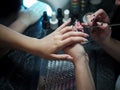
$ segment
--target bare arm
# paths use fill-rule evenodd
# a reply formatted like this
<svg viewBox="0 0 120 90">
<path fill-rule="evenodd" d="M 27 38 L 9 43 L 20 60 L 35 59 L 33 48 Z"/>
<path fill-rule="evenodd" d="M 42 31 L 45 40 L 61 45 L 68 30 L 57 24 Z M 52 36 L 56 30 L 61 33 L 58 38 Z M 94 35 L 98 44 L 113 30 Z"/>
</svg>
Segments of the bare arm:
<svg viewBox="0 0 120 90">
<path fill-rule="evenodd" d="M 0 25 L 0 42 L 3 46 L 0 47 L 5 47 L 17 49 L 25 50 L 25 47 L 26 49 L 29 45 L 30 46 L 29 44 L 28 46 L 29 42 L 35 41 L 33 40 L 35 39 L 21 34 L 15 31 L 13 31 L 13 30 L 2 25 Z"/>
<path fill-rule="evenodd" d="M 20 12 L 19 10 L 19 15 L 17 19 L 9 26 L 9 28 L 4 27 L 4 29 L 6 29 L 10 30 L 11 33 L 11 30 L 15 31 L 21 33 L 23 33 L 26 29 L 27 28 L 31 25 L 38 21 L 42 15 L 43 11 L 45 7 L 43 5 L 41 8 L 41 4 L 38 2 L 37 2 L 30 7 L 31 8 L 21 10 Z M 11 47 L 7 44 L 5 43 L 4 45 L 4 42 L 0 42 L 0 56 L 2 56 L 6 54 L 9 50 Z M 5 35 L 6 36 L 6 32 L 4 31 L 2 35 Z M 2 24 L 0 28 L 2 31 L 3 27 Z M 15 48 L 13 46 L 12 44 L 12 48 Z M 10 32 L 8 31 L 7 31 L 8 33 Z M 15 32 L 13 33 L 16 34 Z M 3 37 L 6 38 L 7 38 L 7 37 Z M 8 41 L 7 43 L 9 43 Z"/>
<path fill-rule="evenodd" d="M 67 21 L 62 25 L 58 28 L 52 33 L 45 37 L 41 39 L 34 38 L 23 35 L 6 27 L 2 25 L 0 25 L 0 43 L 3 45 L 0 45 L 0 47 L 4 48 L 7 47 L 11 49 L 17 49 L 25 51 L 31 53 L 35 55 L 40 56 L 47 59 L 72 59 L 72 57 L 70 55 L 66 54 L 57 54 L 58 51 L 63 49 L 65 47 L 73 43 L 84 41 L 85 41 L 87 40 L 81 37 L 82 36 L 86 36 L 86 34 L 81 32 L 75 33 L 77 32 L 70 32 L 68 31 L 72 31 L 72 26 L 67 26 L 70 22 L 70 20 Z"/>
<path fill-rule="evenodd" d="M 109 38 L 111 39 L 103 43 L 100 43 L 101 47 L 110 55 L 114 58 L 119 62 L 120 62 L 120 41 L 116 40 L 112 38 Z"/>
<path fill-rule="evenodd" d="M 85 53 L 83 54 L 82 54 L 80 58 L 75 58 L 77 59 L 81 62 L 76 62 L 74 63 L 75 67 L 76 78 L 77 90 L 95 90 L 94 82 L 92 77 L 90 69 L 88 59 L 87 61 L 88 57 L 88 55 L 87 57 Z"/>
<path fill-rule="evenodd" d="M 93 38 L 96 42 L 100 44 L 100 45 L 105 51 L 119 62 L 120 62 L 120 54 L 119 56 L 120 50 L 120 41 L 113 39 L 111 36 L 112 31 L 111 30 L 109 26 L 108 27 L 109 19 L 109 18 L 107 14 L 104 10 L 101 9 L 97 11 L 91 15 L 88 16 L 87 19 L 89 25 L 92 26 L 94 25 L 94 23 L 100 27 L 96 28 L 95 29 L 96 32 L 91 32 L 91 31 L 90 29 L 90 33 Z"/>
<path fill-rule="evenodd" d="M 73 61 L 72 61 L 75 67 L 76 82 L 77 90 L 95 90 L 95 86 L 94 83 L 90 70 L 89 66 L 89 62 L 88 57 L 85 51 L 84 52 L 84 48 L 79 44 L 75 44 L 77 45 L 70 46 L 69 48 L 65 49 L 65 53 L 66 52 L 71 55 L 72 55 L 73 59 Z"/>
</svg>

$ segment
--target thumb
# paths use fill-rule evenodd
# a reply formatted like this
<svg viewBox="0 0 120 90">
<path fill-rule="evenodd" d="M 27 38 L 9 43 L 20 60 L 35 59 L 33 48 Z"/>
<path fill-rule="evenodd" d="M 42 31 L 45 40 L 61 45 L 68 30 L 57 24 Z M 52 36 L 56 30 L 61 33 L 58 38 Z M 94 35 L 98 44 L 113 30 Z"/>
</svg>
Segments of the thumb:
<svg viewBox="0 0 120 90">
<path fill-rule="evenodd" d="M 53 59 L 62 60 L 72 60 L 73 58 L 73 57 L 67 54 L 52 54 Z"/>
</svg>

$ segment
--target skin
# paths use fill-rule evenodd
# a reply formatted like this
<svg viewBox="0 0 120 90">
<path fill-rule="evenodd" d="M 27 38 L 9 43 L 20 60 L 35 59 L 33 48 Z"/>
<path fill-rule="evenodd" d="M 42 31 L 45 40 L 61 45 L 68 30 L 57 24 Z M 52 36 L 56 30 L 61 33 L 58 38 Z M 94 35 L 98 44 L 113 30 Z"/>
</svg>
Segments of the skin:
<svg viewBox="0 0 120 90">
<path fill-rule="evenodd" d="M 82 32 L 73 32 L 73 26 L 68 26 L 68 25 L 70 22 L 70 20 L 67 21 L 62 25 L 58 28 L 52 33 L 45 37 L 41 39 L 38 39 L 26 36 L 22 34 L 27 27 L 35 23 L 40 18 L 38 15 L 40 11 L 41 10 L 37 7 L 32 7 L 28 9 L 23 11 L 20 11 L 18 19 L 9 26 L 9 28 L 2 25 L 0 25 L 0 47 L 1 51 L 0 53 L 1 57 L 3 53 L 3 55 L 10 49 L 16 49 L 25 51 L 41 57 L 48 59 L 52 59 L 63 60 L 67 59 L 72 61 L 75 67 L 76 79 L 77 86 L 77 90 L 95 90 L 95 86 L 93 82 L 92 76 L 90 70 L 88 62 L 89 62 L 88 57 L 83 47 L 79 44 L 74 44 L 77 43 L 85 42 L 88 40 L 84 38 L 88 36 L 88 35 Z M 57 54 L 58 51 L 63 50 L 63 48 L 66 53 L 67 54 Z"/>
<path fill-rule="evenodd" d="M 39 12 L 41 11 L 41 8 L 38 8 L 40 7 L 34 4 L 29 8 L 27 9 L 21 8 L 21 10 L 19 12 L 18 18 L 9 26 L 10 30 L 17 31 L 15 32 L 23 33 L 26 29 L 27 28 L 31 25 L 37 22 L 40 18 Z M 0 53 L 0 57 L 1 57 L 7 53 L 11 47 L 5 46 L 7 45 L 2 42 L 0 42 L 0 50 L 1 48 Z M 2 30 L 3 26 L 1 25 L 0 24 L 1 27 L 0 27 Z M 8 29 L 9 28 L 4 27 L 4 30 L 6 28 L 8 31 Z"/>
<path fill-rule="evenodd" d="M 84 37 L 88 36 L 88 35 L 82 32 L 71 32 L 73 28 L 72 26 L 67 26 L 70 22 L 72 20 L 69 20 L 67 21 L 62 25 L 54 31 L 54 32 L 47 36 L 41 39 L 34 38 L 26 36 L 10 29 L 2 25 L 0 25 L 0 42 L 1 40 L 0 45 L 1 43 L 0 48 L 2 49 L 9 48 L 22 50 L 33 54 L 47 59 L 59 59 L 57 60 L 61 59 L 63 60 L 64 59 L 72 59 L 72 57 L 70 55 L 66 54 L 57 54 L 57 52 L 61 50 L 65 47 L 71 44 L 83 41 L 87 41 Z"/>
<path fill-rule="evenodd" d="M 63 54 L 61 55 L 57 54 L 58 51 L 71 44 L 77 42 L 86 41 L 86 39 L 84 38 L 82 38 L 87 36 L 87 34 L 79 32 L 80 33 L 70 32 L 73 28 L 72 26 L 68 26 L 71 20 L 70 19 L 54 31 L 54 32 L 47 36 L 41 39 L 38 39 L 26 36 L 20 33 L 24 32 L 25 29 L 39 20 L 40 18 L 39 12 L 41 11 L 41 7 L 40 9 L 37 5 L 34 5 L 32 6 L 26 10 L 21 10 L 19 13 L 18 19 L 11 24 L 8 28 L 2 25 L 0 25 L 0 50 L 1 48 L 0 55 L 1 57 L 6 54 L 9 50 L 10 49 L 16 49 L 25 51 L 41 57 L 48 59 L 72 59 L 72 57 L 71 56 L 67 54 Z M 82 35 L 83 37 L 81 37 Z"/>
<path fill-rule="evenodd" d="M 102 9 L 100 9 L 91 15 L 87 16 L 88 25 L 92 26 L 96 25 L 99 27 L 97 28 L 93 28 L 96 29 L 95 32 L 92 32 L 92 30 L 90 30 L 90 33 L 93 38 L 96 42 L 100 44 L 100 45 L 105 51 L 119 62 L 120 62 L 120 57 L 119 52 L 120 54 L 120 47 L 119 49 L 120 45 L 120 41 L 117 40 L 111 37 L 111 33 L 112 33 L 111 29 L 108 25 L 109 21 L 110 21 L 108 16 L 104 10 Z M 116 0 L 116 2 L 119 2 L 119 0 Z M 112 52 L 109 51 L 111 50 Z M 94 17 L 94 21 L 93 19 Z"/>
<path fill-rule="evenodd" d="M 119 61 L 120 59 L 119 55 L 120 51 L 119 46 L 120 48 L 120 43 L 119 41 L 112 38 L 111 37 L 111 30 L 109 26 L 108 25 L 109 21 L 109 17 L 108 16 L 104 10 L 101 9 L 97 11 L 91 15 L 87 17 L 88 25 L 91 26 L 97 25 L 99 26 L 98 28 L 94 28 L 94 29 L 98 29 L 94 32 L 91 30 L 90 29 L 90 33 L 94 40 L 100 44 L 106 51 L 107 52 L 117 60 Z M 79 44 L 75 44 L 70 46 L 65 49 L 65 52 L 68 53 L 73 56 L 73 60 L 72 61 L 75 67 L 76 78 L 76 82 L 77 90 L 95 90 L 95 86 L 92 78 L 91 73 L 89 69 L 88 60 L 89 62 L 88 57 L 83 47 Z M 113 52 L 109 52 L 110 49 L 111 51 L 111 48 Z M 120 0 L 116 0 L 116 1 L 120 1 Z M 95 23 L 94 21 L 95 19 Z"/>
<path fill-rule="evenodd" d="M 94 83 L 90 70 L 89 65 L 89 61 L 88 56 L 83 47 L 81 44 L 76 44 L 69 46 L 64 49 L 64 51 L 73 57 L 73 59 L 71 61 L 73 62 L 75 69 L 76 84 L 77 90 L 95 90 L 95 86 Z"/>
</svg>

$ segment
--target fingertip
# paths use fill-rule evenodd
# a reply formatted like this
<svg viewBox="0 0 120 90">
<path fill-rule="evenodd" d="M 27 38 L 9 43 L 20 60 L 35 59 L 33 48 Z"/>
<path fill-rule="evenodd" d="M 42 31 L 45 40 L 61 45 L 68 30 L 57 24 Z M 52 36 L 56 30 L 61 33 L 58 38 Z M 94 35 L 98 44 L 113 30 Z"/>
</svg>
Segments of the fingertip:
<svg viewBox="0 0 120 90">
<path fill-rule="evenodd" d="M 84 40 L 84 42 L 88 42 L 88 39 L 84 38 L 83 42 Z"/>
<path fill-rule="evenodd" d="M 65 57 L 67 58 L 65 59 L 69 60 L 73 60 L 73 57 L 69 55 Z"/>
<path fill-rule="evenodd" d="M 70 18 L 66 21 L 70 22 L 71 20 L 71 18 Z"/>
<path fill-rule="evenodd" d="M 67 23 L 67 24 L 71 22 L 71 18 L 70 18 L 64 22 Z"/>
<path fill-rule="evenodd" d="M 66 21 L 59 27 L 57 28 L 61 29 L 68 25 L 69 25 L 70 21 L 71 23 L 71 18 L 70 18 Z"/>
<path fill-rule="evenodd" d="M 85 35 L 84 33 L 85 37 L 89 37 L 89 34 L 85 33 Z"/>
</svg>

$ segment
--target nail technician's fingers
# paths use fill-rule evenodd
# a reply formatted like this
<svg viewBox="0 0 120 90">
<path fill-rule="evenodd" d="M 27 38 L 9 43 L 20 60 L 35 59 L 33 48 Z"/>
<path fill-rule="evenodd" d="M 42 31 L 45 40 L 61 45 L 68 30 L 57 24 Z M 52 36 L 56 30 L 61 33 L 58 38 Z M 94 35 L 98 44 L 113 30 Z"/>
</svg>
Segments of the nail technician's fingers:
<svg viewBox="0 0 120 90">
<path fill-rule="evenodd" d="M 72 37 L 68 38 L 62 41 L 62 44 L 65 46 L 72 45 L 70 44 L 77 43 L 85 42 L 89 41 L 85 38 L 81 37 Z"/>
<path fill-rule="evenodd" d="M 67 39 L 65 38 L 76 37 L 88 37 L 89 35 L 85 33 L 81 32 L 70 32 L 68 33 L 67 33 L 62 36 L 62 40 Z"/>
<path fill-rule="evenodd" d="M 61 30 L 62 29 L 66 26 L 70 24 L 71 20 L 72 19 L 69 19 L 59 27 L 58 26 L 57 30 Z"/>
<path fill-rule="evenodd" d="M 61 30 L 60 29 L 61 34 L 62 34 L 72 31 L 73 26 L 68 26 L 64 28 Z"/>
</svg>

